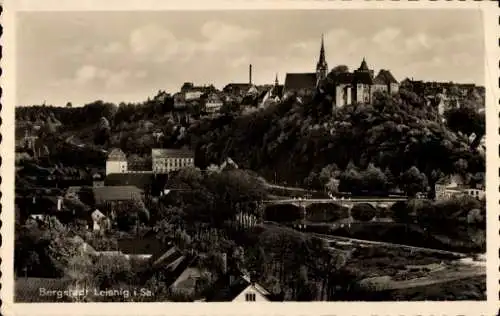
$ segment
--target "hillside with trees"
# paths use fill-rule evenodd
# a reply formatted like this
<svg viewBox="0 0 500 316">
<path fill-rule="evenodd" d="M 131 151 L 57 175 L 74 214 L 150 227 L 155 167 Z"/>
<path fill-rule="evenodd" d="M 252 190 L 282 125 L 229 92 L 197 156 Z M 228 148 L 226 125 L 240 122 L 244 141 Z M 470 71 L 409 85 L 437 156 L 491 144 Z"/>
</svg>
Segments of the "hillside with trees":
<svg viewBox="0 0 500 316">
<path fill-rule="evenodd" d="M 201 120 L 192 124 L 188 131 L 188 137 L 199 153 L 207 162 L 220 161 L 226 156 L 232 157 L 238 164 L 263 174 L 268 179 L 277 178 L 279 182 L 323 188 L 334 178 L 340 179 L 338 190 L 351 192 L 382 191 L 398 188 L 411 195 L 433 189 L 436 182 L 444 176 L 457 173 L 470 178 L 482 177 L 485 170 L 484 157 L 472 148 L 469 138 L 473 133 L 481 138 L 484 133 L 484 116 L 475 112 L 473 108 L 463 108 L 447 112 L 447 123 L 443 122 L 434 107 L 412 92 L 403 90 L 397 95 L 376 94 L 374 104 L 354 104 L 332 110 L 333 90 L 331 82 L 327 80 L 315 95 L 295 96 L 265 109 L 229 120 Z"/>
</svg>

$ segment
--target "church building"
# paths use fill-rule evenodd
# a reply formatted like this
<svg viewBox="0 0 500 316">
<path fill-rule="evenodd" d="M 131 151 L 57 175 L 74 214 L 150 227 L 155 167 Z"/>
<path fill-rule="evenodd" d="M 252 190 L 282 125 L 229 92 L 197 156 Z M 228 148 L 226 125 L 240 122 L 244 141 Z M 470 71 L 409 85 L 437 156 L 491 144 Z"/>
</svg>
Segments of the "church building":
<svg viewBox="0 0 500 316">
<path fill-rule="evenodd" d="M 326 61 L 323 36 L 322 35 L 319 60 L 318 60 L 316 68 L 316 72 L 306 73 L 287 73 L 286 76 L 283 91 L 283 95 L 289 95 L 293 93 L 298 93 L 300 94 L 314 92 L 316 89 L 320 80 L 325 79 L 328 73 L 328 66 Z"/>
<path fill-rule="evenodd" d="M 320 82 L 328 76 L 333 80 L 334 86 L 334 107 L 341 107 L 348 104 L 355 103 L 371 103 L 374 92 L 379 91 L 393 94 L 398 92 L 399 88 L 399 84 L 389 70 L 382 69 L 375 77 L 373 70 L 369 68 L 364 57 L 359 68 L 352 72 L 344 72 L 328 75 L 328 67 L 325 55 L 324 40 L 322 35 L 319 58 L 316 67 L 316 72 L 306 73 L 287 73 L 283 90 L 283 95 L 287 96 L 296 93 L 301 94 L 316 91 Z"/>
</svg>

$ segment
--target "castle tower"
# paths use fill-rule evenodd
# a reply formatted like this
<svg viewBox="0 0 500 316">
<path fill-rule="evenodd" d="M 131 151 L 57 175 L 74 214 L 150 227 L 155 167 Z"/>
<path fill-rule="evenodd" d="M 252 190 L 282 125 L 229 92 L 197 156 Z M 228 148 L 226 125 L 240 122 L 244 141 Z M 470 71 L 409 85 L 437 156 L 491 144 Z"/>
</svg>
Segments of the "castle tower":
<svg viewBox="0 0 500 316">
<path fill-rule="evenodd" d="M 326 78 L 328 71 L 328 67 L 325 56 L 324 41 L 323 35 L 322 34 L 321 41 L 321 45 L 319 58 L 316 69 L 316 73 L 318 82 L 321 80 Z"/>
</svg>

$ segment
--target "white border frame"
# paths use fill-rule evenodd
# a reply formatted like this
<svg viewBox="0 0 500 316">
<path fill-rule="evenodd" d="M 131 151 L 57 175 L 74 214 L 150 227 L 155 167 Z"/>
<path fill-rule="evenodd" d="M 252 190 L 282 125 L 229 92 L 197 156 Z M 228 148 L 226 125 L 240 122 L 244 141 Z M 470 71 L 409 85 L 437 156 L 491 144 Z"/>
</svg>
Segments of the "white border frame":
<svg viewBox="0 0 500 316">
<path fill-rule="evenodd" d="M 145 314 L 220 315 L 380 315 L 492 315 L 498 313 L 499 301 L 499 200 L 499 120 L 498 109 L 500 94 L 499 84 L 500 72 L 499 26 L 498 5 L 496 1 L 410 1 L 339 1 L 315 0 L 150 0 L 3 0 L 2 24 L 5 32 L 1 40 L 3 49 L 1 85 L 3 89 L 0 131 L 2 135 L 1 152 L 2 161 L 1 170 L 2 181 L 1 186 L 3 211 L 0 216 L 3 224 L 1 230 L 3 243 L 1 249 L 2 261 L 1 294 L 3 315 L 66 315 L 70 314 L 93 315 L 141 315 Z M 14 214 L 13 210 L 14 192 L 14 120 L 15 98 L 15 11 L 140 11 L 163 10 L 229 10 L 330 9 L 431 9 L 480 9 L 483 14 L 485 41 L 485 67 L 487 152 L 486 156 L 487 172 L 487 292 L 488 302 L 379 302 L 375 303 L 353 302 L 286 303 L 74 303 L 13 303 L 13 230 Z"/>
</svg>

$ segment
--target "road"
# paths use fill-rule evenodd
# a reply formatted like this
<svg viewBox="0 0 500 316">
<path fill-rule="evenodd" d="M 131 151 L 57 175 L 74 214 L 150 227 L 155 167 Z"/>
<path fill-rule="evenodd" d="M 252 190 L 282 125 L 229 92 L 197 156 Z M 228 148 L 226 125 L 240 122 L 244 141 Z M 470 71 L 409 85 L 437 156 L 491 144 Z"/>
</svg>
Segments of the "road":
<svg viewBox="0 0 500 316">
<path fill-rule="evenodd" d="M 332 241 L 334 242 L 337 241 L 349 242 L 362 245 L 374 245 L 390 247 L 397 247 L 411 250 L 427 252 L 437 253 L 457 256 L 463 258 L 469 257 L 469 255 L 462 253 L 443 250 L 437 249 L 420 247 L 412 246 L 401 244 L 375 241 L 365 240 L 339 236 L 322 234 L 314 233 L 310 233 L 312 235 L 325 240 L 329 242 Z"/>
<path fill-rule="evenodd" d="M 307 233 L 301 232 L 300 233 L 312 235 L 322 239 L 328 242 L 333 242 L 337 241 L 346 242 L 362 245 L 374 245 L 390 247 L 397 247 L 411 250 L 443 254 L 452 255 L 462 258 L 467 258 L 471 256 L 468 254 L 450 251 L 438 249 L 429 248 L 412 246 L 403 244 L 366 240 L 338 236 L 308 232 Z M 267 225 L 271 225 L 281 227 L 290 228 L 275 222 L 270 221 L 266 221 L 262 224 Z"/>
<path fill-rule="evenodd" d="M 440 271 L 439 275 L 435 276 L 428 276 L 420 278 L 402 281 L 395 281 L 388 287 L 383 290 L 393 290 L 420 287 L 433 285 L 451 282 L 474 277 L 482 276 L 486 276 L 486 270 L 479 268 L 471 268 L 465 268 L 458 271 Z"/>
<path fill-rule="evenodd" d="M 386 202 L 390 202 L 407 201 L 407 198 L 383 198 L 365 197 L 367 198 L 353 197 L 355 198 L 335 199 L 291 199 L 271 200 L 267 200 L 262 202 L 268 203 L 281 204 L 281 203 L 285 204 L 298 202 L 319 203 L 329 203 L 336 202 L 340 203 L 345 202 L 379 202 L 381 203 Z"/>
</svg>

